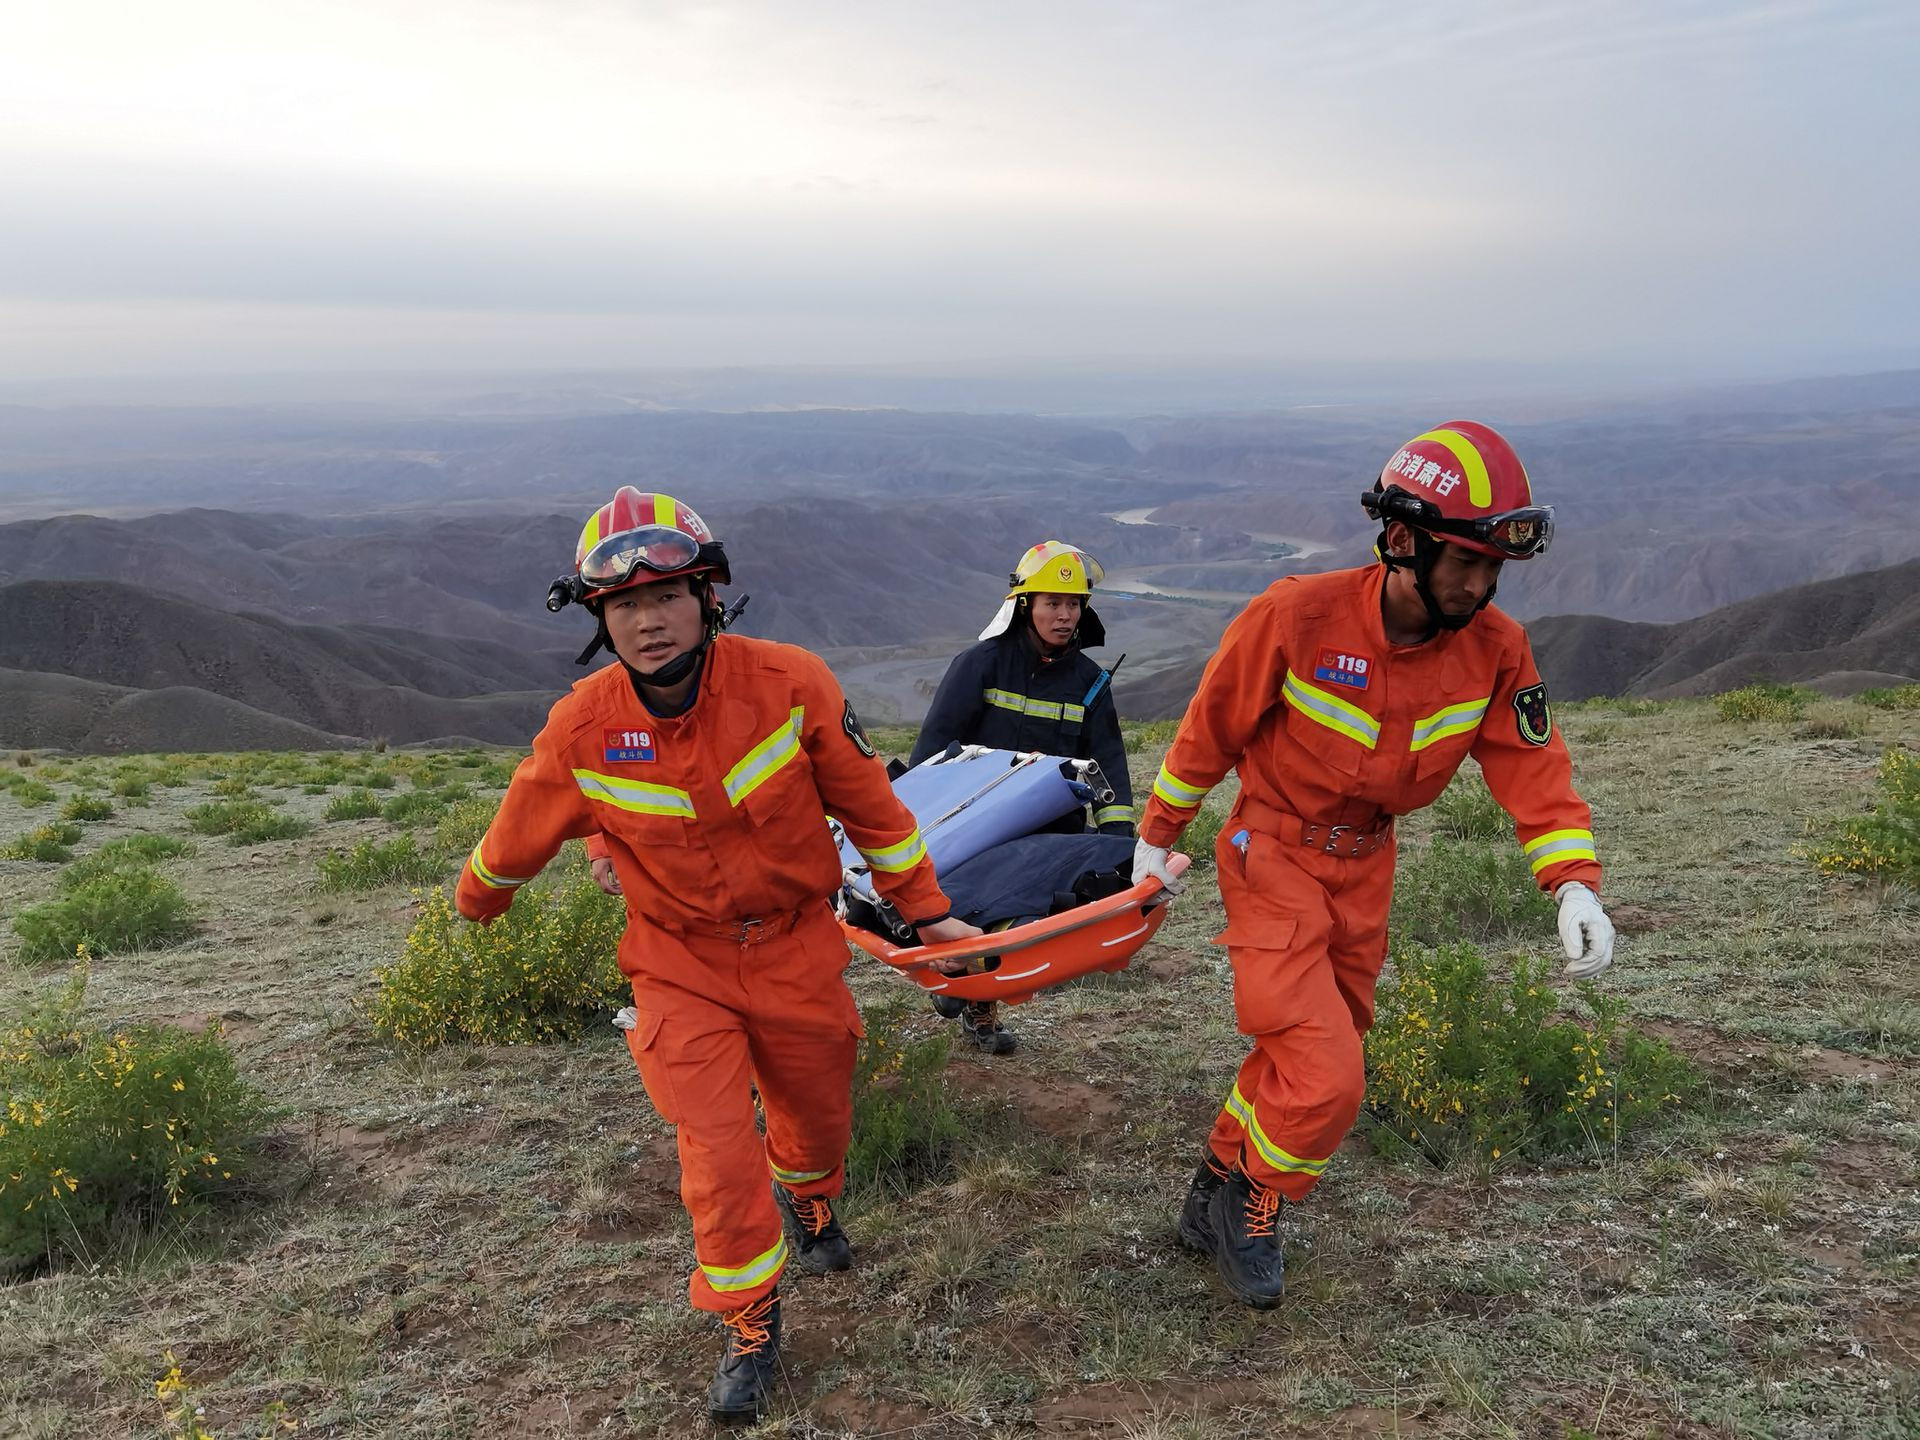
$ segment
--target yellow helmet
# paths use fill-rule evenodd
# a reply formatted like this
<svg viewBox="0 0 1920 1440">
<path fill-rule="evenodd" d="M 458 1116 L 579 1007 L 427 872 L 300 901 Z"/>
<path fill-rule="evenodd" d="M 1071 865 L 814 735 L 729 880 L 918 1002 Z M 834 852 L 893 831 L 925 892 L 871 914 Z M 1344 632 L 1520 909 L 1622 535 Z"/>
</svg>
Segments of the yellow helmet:
<svg viewBox="0 0 1920 1440">
<path fill-rule="evenodd" d="M 1094 587 L 1104 578 L 1102 567 L 1091 555 L 1062 541 L 1046 540 L 1028 549 L 1009 578 L 1008 599 L 1034 594 L 1062 594 L 1090 596 Z"/>
<path fill-rule="evenodd" d="M 1046 540 L 1028 549 L 1009 576 L 1009 586 L 1004 603 L 979 637 L 984 640 L 1006 633 L 1023 599 L 1040 594 L 1075 595 L 1088 598 L 1088 608 L 1084 611 L 1080 633 L 1081 643 L 1092 648 L 1104 643 L 1104 630 L 1091 608 L 1092 590 L 1105 578 L 1101 564 L 1085 551 L 1060 540 Z"/>
</svg>

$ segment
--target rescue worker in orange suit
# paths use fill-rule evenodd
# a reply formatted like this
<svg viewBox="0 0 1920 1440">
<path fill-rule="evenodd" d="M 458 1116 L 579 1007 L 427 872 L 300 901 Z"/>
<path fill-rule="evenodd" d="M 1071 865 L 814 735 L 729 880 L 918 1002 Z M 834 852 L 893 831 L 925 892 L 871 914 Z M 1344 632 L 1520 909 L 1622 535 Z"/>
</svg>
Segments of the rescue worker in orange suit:
<svg viewBox="0 0 1920 1440">
<path fill-rule="evenodd" d="M 1232 1293 L 1257 1309 L 1277 1305 L 1283 1293 L 1283 1254 L 1275 1227 L 1283 1202 L 1305 1199 L 1357 1117 L 1364 1093 L 1362 1038 L 1373 1022 L 1375 985 L 1384 960 L 1395 857 L 1394 818 L 1432 803 L 1470 754 L 1512 820 L 1539 885 L 1558 899 L 1558 926 L 1573 977 L 1595 976 L 1610 964 L 1614 931 L 1597 898 L 1600 876 L 1590 821 L 1522 626 L 1489 604 L 1503 563 L 1540 555 L 1551 537 L 1551 511 L 1535 504 L 1526 471 L 1507 441 L 1483 424 L 1451 422 L 1412 439 L 1391 458 L 1363 505 L 1382 524 L 1377 565 L 1276 581 L 1229 624 L 1165 757 L 1143 820 L 1133 878 L 1166 875 L 1169 848 L 1230 768 L 1239 770 L 1241 793 L 1215 847 L 1239 1029 L 1254 1041 L 1215 1125 L 1178 1223 L 1184 1245 L 1212 1256 Z"/>
<path fill-rule="evenodd" d="M 1115 795 L 1092 812 L 1091 822 L 1100 832 L 1132 837 L 1135 819 L 1124 745 L 1108 672 L 1084 653 L 1105 643 L 1104 627 L 1091 605 L 1092 590 L 1103 574 L 1096 560 L 1066 543 L 1050 539 L 1028 549 L 1011 575 L 1005 601 L 974 644 L 954 658 L 936 692 L 908 763 L 915 766 L 958 743 L 1097 760 Z M 932 1005 L 944 1018 L 960 1020 L 965 1041 L 991 1055 L 1014 1051 L 1017 1039 L 999 1023 L 997 1001 L 967 1002 L 936 995 Z M 1079 832 L 1084 821 L 1076 813 L 1067 828 Z"/>
<path fill-rule="evenodd" d="M 825 663 L 801 648 L 724 634 L 714 586 L 732 580 L 724 550 L 695 512 L 672 498 L 624 487 L 585 524 L 572 574 L 555 583 L 548 606 L 582 603 L 599 621 L 594 650 L 606 645 L 618 658 L 559 699 L 459 879 L 457 908 L 475 922 L 495 919 L 569 838 L 599 835 L 629 910 L 617 959 L 634 992 L 626 1038 L 653 1106 L 677 1132 L 682 1198 L 692 1217 L 697 1265 L 689 1283 L 692 1304 L 723 1316 L 728 1341 L 708 1395 L 715 1419 L 751 1419 L 764 1409 L 778 1362 L 781 1277 L 790 1260 L 811 1273 L 850 1268 L 852 1251 L 834 1213 L 851 1125 L 851 1079 L 862 1021 L 842 977 L 849 953 L 826 900 L 840 887 L 841 863 L 825 817 L 830 810 L 865 856 L 879 886 L 929 943 L 980 933 L 951 918 L 912 814 L 895 798 L 884 769 Z M 765 1139 L 756 1131 L 755 1088 L 765 1116 Z"/>
</svg>

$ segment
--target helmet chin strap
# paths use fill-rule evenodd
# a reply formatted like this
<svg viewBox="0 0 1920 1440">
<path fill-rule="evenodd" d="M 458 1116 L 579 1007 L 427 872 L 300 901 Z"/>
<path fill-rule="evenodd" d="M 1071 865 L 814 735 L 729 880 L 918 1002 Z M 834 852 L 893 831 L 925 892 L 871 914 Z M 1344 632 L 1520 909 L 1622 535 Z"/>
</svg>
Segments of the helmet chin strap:
<svg viewBox="0 0 1920 1440">
<path fill-rule="evenodd" d="M 651 688 L 670 688 L 689 678 L 701 663 L 710 644 L 725 626 L 726 618 L 717 602 L 711 585 L 702 578 L 695 586 L 696 597 L 708 613 L 709 621 L 697 645 L 651 672 L 641 672 L 621 659 L 621 663 L 634 684 Z M 576 659 L 577 665 L 586 666 L 602 648 L 619 657 L 607 629 L 602 598 L 586 603 L 598 622 L 594 638 Z"/>
<path fill-rule="evenodd" d="M 1428 627 L 1417 643 L 1425 643 L 1444 631 L 1462 631 L 1494 598 L 1498 584 L 1490 586 L 1473 610 L 1464 615 L 1452 615 L 1441 608 L 1430 587 L 1431 572 L 1444 549 L 1445 542 L 1423 530 L 1409 526 L 1414 542 L 1414 554 L 1411 558 L 1394 554 L 1388 547 L 1387 535 L 1384 526 L 1376 551 L 1389 570 L 1409 569 L 1413 576 L 1416 593 L 1422 602 L 1428 618 Z"/>
</svg>

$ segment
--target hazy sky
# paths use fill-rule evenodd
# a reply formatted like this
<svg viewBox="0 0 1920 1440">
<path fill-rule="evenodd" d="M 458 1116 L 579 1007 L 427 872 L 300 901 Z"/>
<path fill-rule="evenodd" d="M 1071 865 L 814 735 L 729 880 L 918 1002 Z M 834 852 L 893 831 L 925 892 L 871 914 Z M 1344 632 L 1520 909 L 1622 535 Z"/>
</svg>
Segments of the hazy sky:
<svg viewBox="0 0 1920 1440">
<path fill-rule="evenodd" d="M 1740 373 L 1912 363 L 1920 356 L 1920 4 L 1573 4 L 963 3 L 664 4 L 574 0 L 12 0 L 0 49 L 0 377 L 269 369 L 830 363 L 1101 355 L 1628 365 Z"/>
</svg>

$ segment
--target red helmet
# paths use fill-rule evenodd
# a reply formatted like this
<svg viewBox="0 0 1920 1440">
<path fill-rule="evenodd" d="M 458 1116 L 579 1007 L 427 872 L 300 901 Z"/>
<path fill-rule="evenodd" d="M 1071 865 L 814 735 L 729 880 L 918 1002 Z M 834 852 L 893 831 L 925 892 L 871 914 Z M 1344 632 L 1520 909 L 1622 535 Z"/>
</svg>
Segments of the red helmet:
<svg viewBox="0 0 1920 1440">
<path fill-rule="evenodd" d="M 671 496 L 622 486 L 611 501 L 599 508 L 585 523 L 576 550 L 574 600 L 581 603 L 621 590 L 677 576 L 710 574 L 718 583 L 731 584 L 730 569 L 722 546 L 696 511 Z"/>
<path fill-rule="evenodd" d="M 1529 558 L 1546 550 L 1552 531 L 1552 508 L 1534 505 L 1528 473 L 1509 443 L 1491 427 L 1468 421 L 1450 421 L 1405 443 L 1384 467 L 1374 491 L 1362 499 L 1369 512 L 1384 522 L 1399 520 L 1466 548 L 1500 558 Z"/>
</svg>

